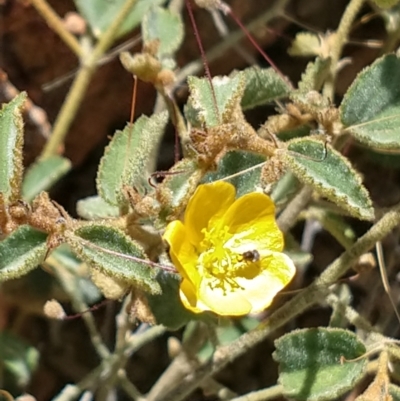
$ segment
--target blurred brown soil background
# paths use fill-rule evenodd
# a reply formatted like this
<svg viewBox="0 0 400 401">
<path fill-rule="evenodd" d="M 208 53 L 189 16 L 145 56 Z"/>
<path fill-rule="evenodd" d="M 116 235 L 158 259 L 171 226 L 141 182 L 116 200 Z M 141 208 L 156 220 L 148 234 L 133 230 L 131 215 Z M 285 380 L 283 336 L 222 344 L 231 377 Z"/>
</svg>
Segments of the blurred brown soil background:
<svg viewBox="0 0 400 401">
<path fill-rule="evenodd" d="M 45 90 L 44 86 L 74 71 L 78 65 L 78 60 L 49 27 L 27 0 L 0 0 L 0 66 L 7 75 L 10 83 L 20 91 L 26 91 L 33 103 L 45 110 L 50 125 L 54 122 L 71 84 L 71 79 Z M 58 323 L 50 322 L 40 315 L 40 307 L 47 298 L 40 288 L 27 288 L 22 280 L 15 280 L 10 286 L 6 296 L 0 292 L 0 331 L 9 327 L 41 351 L 40 366 L 26 390 L 42 401 L 51 399 L 66 383 L 78 381 L 94 368 L 99 362 L 87 336 L 84 324 L 79 320 Z M 117 57 L 98 68 L 92 80 L 88 91 L 66 139 L 64 155 L 73 162 L 73 169 L 52 191 L 51 196 L 75 216 L 75 201 L 95 193 L 95 176 L 98 162 L 109 139 L 116 129 L 122 129 L 129 119 L 132 96 L 132 77 L 122 67 Z M 256 39 L 279 67 L 294 83 L 298 81 L 309 59 L 289 57 L 286 51 L 296 33 L 309 27 L 321 33 L 336 29 L 348 0 L 292 0 L 286 10 L 294 21 L 278 17 L 267 28 L 256 32 Z M 271 357 L 273 346 L 272 339 L 258 347 L 223 371 L 217 378 L 240 394 L 276 383 L 276 369 Z M 347 151 L 358 169 L 363 174 L 374 201 L 381 206 L 389 206 L 400 200 L 399 169 L 376 162 L 357 147 L 350 147 Z M 128 366 L 129 377 L 141 391 L 146 392 L 169 363 L 166 336 L 143 348 L 133 357 Z M 359 70 L 373 61 L 379 54 L 380 49 L 351 44 L 345 47 L 345 55 L 352 60 L 339 75 L 336 104 Z M 327 233 L 316 237 L 313 252 L 316 257 L 310 271 L 310 278 L 319 272 L 343 250 Z M 243 22 L 249 22 L 272 4 L 274 0 L 233 0 L 228 2 Z M 195 7 L 194 12 L 205 49 L 210 49 L 221 40 L 208 13 Z M 177 64 L 181 67 L 200 56 L 186 11 L 184 11 L 185 35 L 184 43 L 177 55 Z M 29 120 L 26 124 L 25 153 L 25 164 L 29 166 L 39 154 L 46 139 Z M 370 39 L 380 40 L 386 37 L 382 19 L 372 18 L 369 22 L 357 24 L 350 37 L 359 41 Z M 107 345 L 113 345 L 114 316 L 120 305 L 111 303 L 94 313 Z M 210 64 L 212 75 L 227 74 L 234 69 L 244 68 L 248 64 L 233 50 L 229 50 Z M 139 82 L 135 115 L 152 114 L 156 92 L 150 85 Z M 160 151 L 159 170 L 172 166 L 174 155 L 173 149 L 174 131 L 170 126 Z M 327 324 L 324 310 L 312 310 L 296 322 L 297 327 L 313 326 Z M 75 10 L 72 0 L 48 0 L 50 4 L 61 17 Z M 266 106 L 251 113 L 248 119 L 258 127 L 275 108 Z M 239 43 L 264 66 L 264 61 L 247 41 Z M 177 92 L 178 99 L 183 104 L 187 95 L 187 89 L 183 85 Z M 141 32 L 136 30 L 120 40 L 116 45 L 135 37 Z M 366 288 L 360 285 L 355 294 L 365 295 Z M 0 92 L 0 102 L 9 101 L 6 94 Z M 367 4 L 360 15 L 373 11 Z M 138 51 L 142 48 L 139 42 L 130 52 Z M 356 226 L 361 233 L 367 227 L 361 224 Z M 191 399 L 204 399 L 200 392 Z M 232 22 L 227 22 L 231 30 L 237 29 Z M 301 226 L 295 230 L 301 235 Z M 369 279 L 380 280 L 375 275 Z M 172 333 L 179 337 L 182 333 Z"/>
</svg>

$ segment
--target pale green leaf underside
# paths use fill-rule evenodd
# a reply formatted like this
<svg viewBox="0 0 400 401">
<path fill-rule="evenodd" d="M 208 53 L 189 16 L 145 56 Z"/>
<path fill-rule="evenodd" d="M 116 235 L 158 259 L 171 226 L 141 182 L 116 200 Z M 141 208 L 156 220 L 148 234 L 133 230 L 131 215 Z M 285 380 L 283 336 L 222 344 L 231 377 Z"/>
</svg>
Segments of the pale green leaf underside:
<svg viewBox="0 0 400 401">
<path fill-rule="evenodd" d="M 78 229 L 74 232 L 74 236 L 68 237 L 68 242 L 73 250 L 88 264 L 98 269 L 108 276 L 122 280 L 126 282 L 139 287 L 151 293 L 159 293 L 161 290 L 159 285 L 154 278 L 158 270 L 148 264 L 141 262 L 141 260 L 145 260 L 146 256 L 141 246 L 134 242 L 116 228 L 102 225 L 92 224 Z"/>
<path fill-rule="evenodd" d="M 284 396 L 298 400 L 318 401 L 335 399 L 353 387 L 362 377 L 368 359 L 362 358 L 355 362 L 340 363 L 342 357 L 348 361 L 357 358 L 366 352 L 366 348 L 353 332 L 340 329 L 313 328 L 309 329 L 297 330 L 287 334 L 275 341 L 276 350 L 273 355 L 274 359 L 279 363 L 279 382 L 284 388 Z"/>
<path fill-rule="evenodd" d="M 89 220 L 93 220 L 110 218 L 119 216 L 119 210 L 117 206 L 113 206 L 108 203 L 102 198 L 98 196 L 93 196 L 77 201 L 77 212 L 79 216 L 85 219 Z"/>
<path fill-rule="evenodd" d="M 47 234 L 38 231 L 27 225 L 22 225 L 10 235 L 0 242 L 0 282 L 3 281 L 20 277 L 26 274 L 31 270 L 37 267 L 43 260 L 46 254 L 47 250 L 46 242 Z"/>
<path fill-rule="evenodd" d="M 22 108 L 27 95 L 23 92 L 7 104 L 4 105 L 0 112 L 0 191 L 6 200 L 13 201 L 17 200 L 19 196 L 20 187 L 22 179 L 22 173 L 23 169 L 22 160 L 23 134 Z"/>
<path fill-rule="evenodd" d="M 153 8 L 148 11 L 145 16 L 142 25 L 142 32 L 143 40 L 145 44 L 155 39 L 159 40 L 159 46 L 157 54 L 159 59 L 166 55 L 172 55 L 180 46 L 184 37 L 183 24 L 180 15 L 173 13 L 169 10 L 159 7 Z"/>
<path fill-rule="evenodd" d="M 340 107 L 340 114 L 342 123 L 346 128 L 356 139 L 365 144 L 378 150 L 396 151 L 400 151 L 400 60 L 396 55 L 390 54 L 379 59 L 370 66 L 363 70 L 357 77 L 347 92 Z"/>
<path fill-rule="evenodd" d="M 75 4 L 79 12 L 88 23 L 95 36 L 98 37 L 107 30 L 107 29 L 115 19 L 126 2 L 126 0 L 75 0 Z M 118 31 L 117 37 L 124 35 L 139 25 L 147 11 L 153 6 L 161 5 L 166 0 L 137 0 L 132 9 Z"/>
<path fill-rule="evenodd" d="M 62 177 L 71 169 L 71 162 L 67 159 L 60 156 L 52 156 L 44 160 L 40 160 L 29 167 L 24 178 L 22 185 L 22 196 L 27 201 L 31 201 L 41 192 L 49 189 Z"/>
<path fill-rule="evenodd" d="M 338 152 L 322 142 L 317 140 L 303 138 L 290 141 L 287 151 L 283 159 L 296 177 L 304 183 L 309 185 L 322 195 L 347 211 L 352 215 L 361 219 L 370 220 L 374 218 L 374 212 L 368 192 L 363 185 L 360 175 L 355 171 L 347 160 Z"/>
<path fill-rule="evenodd" d="M 106 201 L 112 205 L 117 206 L 125 206 L 126 202 L 124 194 L 124 187 L 134 187 L 140 191 L 146 187 L 149 174 L 147 170 L 148 163 L 152 159 L 164 132 L 168 117 L 166 112 L 149 117 L 142 116 L 132 125 L 128 124 L 126 128 L 122 131 L 117 131 L 109 145 L 107 147 L 100 163 L 97 178 L 97 187 L 99 195 Z"/>
<path fill-rule="evenodd" d="M 232 79 L 226 76 L 213 78 L 212 83 L 214 92 L 212 91 L 210 82 L 205 78 L 200 78 L 192 76 L 188 76 L 188 81 L 190 96 L 185 111 L 186 116 L 193 126 L 201 127 L 204 126 L 208 128 L 216 126 L 220 124 L 231 122 L 235 106 L 239 103 L 243 95 L 245 84 L 243 73 L 238 73 Z"/>
<path fill-rule="evenodd" d="M 270 68 L 263 69 L 252 67 L 242 71 L 245 77 L 246 82 L 244 94 L 241 103 L 243 110 L 251 109 L 257 106 L 268 104 L 274 101 L 288 96 L 292 90 L 290 86 L 274 69 Z"/>
</svg>

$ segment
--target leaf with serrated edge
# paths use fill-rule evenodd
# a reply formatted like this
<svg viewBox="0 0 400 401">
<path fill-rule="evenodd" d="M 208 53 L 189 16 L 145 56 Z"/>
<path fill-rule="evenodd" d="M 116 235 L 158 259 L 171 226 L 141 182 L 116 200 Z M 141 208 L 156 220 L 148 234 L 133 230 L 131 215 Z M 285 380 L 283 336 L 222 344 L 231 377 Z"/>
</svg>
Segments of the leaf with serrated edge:
<svg viewBox="0 0 400 401">
<path fill-rule="evenodd" d="M 187 204 L 202 176 L 202 171 L 199 169 L 196 161 L 191 159 L 185 158 L 176 163 L 169 171 L 169 173 L 159 187 L 161 191 L 166 191 L 170 194 L 170 198 L 168 202 L 168 207 L 164 210 L 162 210 L 159 216 L 162 226 L 165 222 L 165 218 L 167 217 L 178 208 L 182 208 L 182 206 Z"/>
<path fill-rule="evenodd" d="M 184 307 L 179 297 L 179 287 L 181 279 L 179 275 L 160 271 L 157 277 L 157 281 L 160 285 L 162 290 L 162 294 L 151 295 L 147 295 L 147 298 L 150 309 L 156 320 L 157 324 L 161 324 L 165 326 L 170 330 L 177 330 L 190 321 L 199 317 L 201 315 L 194 314 Z"/>
<path fill-rule="evenodd" d="M 126 2 L 126 0 L 74 0 L 77 8 L 79 12 L 89 25 L 95 37 L 99 37 L 103 33 L 104 33 L 114 20 Z M 118 31 L 117 38 L 129 32 L 139 25 L 147 11 L 153 6 L 162 4 L 166 0 L 138 0 L 135 4 Z"/>
<path fill-rule="evenodd" d="M 283 158 L 286 164 L 297 178 L 304 183 L 309 185 L 319 193 L 347 211 L 352 215 L 363 220 L 372 220 L 374 217 L 374 212 L 368 192 L 362 184 L 362 180 L 360 176 L 352 167 L 349 161 L 342 155 L 331 147 L 317 140 L 306 138 L 301 138 L 290 141 Z"/>
<path fill-rule="evenodd" d="M 312 328 L 308 329 L 296 330 L 281 337 L 275 341 L 276 350 L 272 356 L 279 364 L 279 382 L 283 387 L 285 396 L 296 400 L 319 401 L 336 399 L 354 386 L 362 378 L 367 362 L 367 358 L 361 358 L 356 361 L 350 362 L 366 353 L 366 349 L 364 345 L 352 331 L 334 328 Z M 341 363 L 341 358 L 345 358 L 349 362 Z"/>
<path fill-rule="evenodd" d="M 301 80 L 298 84 L 298 90 L 293 93 L 298 96 L 302 93 L 303 95 L 313 90 L 319 91 L 320 90 L 328 75 L 331 62 L 330 58 L 324 59 L 318 57 L 312 62 L 308 63 L 305 72 L 301 75 Z"/>
<path fill-rule="evenodd" d="M 125 206 L 127 202 L 124 197 L 124 186 L 133 186 L 140 191 L 147 183 L 147 168 L 149 161 L 158 148 L 158 145 L 162 137 L 167 121 L 168 116 L 167 111 L 150 117 L 142 116 L 132 125 L 128 124 L 123 131 L 117 131 L 109 145 L 107 147 L 100 163 L 97 176 L 97 187 L 99 195 L 106 201 L 112 205 L 117 206 Z"/>
<path fill-rule="evenodd" d="M 180 46 L 184 37 L 183 24 L 180 15 L 174 13 L 169 10 L 159 7 L 153 8 L 148 11 L 145 16 L 142 23 L 142 34 L 144 45 L 156 39 L 159 40 L 159 47 L 157 52 L 159 60 L 166 55 L 172 55 Z"/>
<path fill-rule="evenodd" d="M 246 83 L 244 93 L 241 102 L 242 110 L 247 110 L 262 105 L 264 105 L 288 96 L 292 90 L 290 86 L 274 69 L 270 68 L 261 69 L 256 67 L 252 67 L 244 70 L 241 72 L 244 74 Z"/>
<path fill-rule="evenodd" d="M 214 96 L 208 79 L 191 76 L 188 77 L 188 84 L 190 91 L 190 96 L 185 111 L 187 117 L 193 125 L 199 127 L 204 126 L 208 128 L 216 126 L 220 124 L 231 122 L 235 108 L 240 101 L 244 93 L 245 81 L 244 77 L 242 73 L 238 73 L 232 79 L 226 76 L 222 77 L 214 77 L 212 80 L 217 108 L 214 101 Z"/>
<path fill-rule="evenodd" d="M 46 238 L 47 240 L 47 234 L 38 231 L 27 225 L 22 225 L 10 235 L 0 242 L 0 282 L 21 277 L 38 266 L 43 260 L 47 251 Z"/>
<path fill-rule="evenodd" d="M 62 177 L 71 169 L 71 162 L 66 158 L 59 156 L 51 156 L 51 157 L 38 161 L 29 167 L 24 178 L 22 185 L 22 195 L 25 201 L 32 201 L 40 192 L 48 190 Z"/>
<path fill-rule="evenodd" d="M 20 193 L 23 170 L 23 128 L 22 111 L 23 105 L 26 99 L 26 93 L 23 92 L 10 102 L 2 107 L 0 114 L 0 191 L 6 201 L 11 202 L 15 201 L 20 198 Z"/>
<path fill-rule="evenodd" d="M 145 291 L 155 294 L 161 291 L 160 287 L 154 277 L 159 269 L 149 265 L 146 261 L 146 256 L 142 247 L 116 228 L 98 224 L 90 224 L 74 231 L 74 234 L 67 236 L 67 241 L 73 250 L 81 258 L 87 263 L 107 275 L 127 282 L 137 286 Z"/>
<path fill-rule="evenodd" d="M 91 196 L 93 197 L 88 197 L 77 202 L 77 212 L 79 216 L 85 219 L 90 220 L 94 220 L 111 218 L 119 216 L 119 210 L 117 206 L 113 206 L 108 203 L 102 198 L 98 196 Z"/>
<path fill-rule="evenodd" d="M 383 57 L 377 60 L 370 66 L 364 69 L 355 79 L 345 95 L 339 109 L 341 120 L 347 131 L 351 133 L 355 138 L 366 145 L 378 150 L 400 152 L 400 59 L 395 55 L 391 54 Z"/>
<path fill-rule="evenodd" d="M 228 180 L 235 186 L 237 197 L 239 197 L 247 193 L 255 191 L 257 186 L 260 184 L 261 164 L 266 161 L 265 157 L 251 153 L 242 151 L 230 151 L 224 155 L 218 164 L 217 171 L 209 173 L 204 177 L 203 182 L 212 182 L 221 179 L 225 179 L 231 175 L 237 173 L 241 173 L 238 175 Z M 259 167 L 252 169 L 255 166 Z M 250 170 L 245 172 L 248 168 Z"/>
</svg>

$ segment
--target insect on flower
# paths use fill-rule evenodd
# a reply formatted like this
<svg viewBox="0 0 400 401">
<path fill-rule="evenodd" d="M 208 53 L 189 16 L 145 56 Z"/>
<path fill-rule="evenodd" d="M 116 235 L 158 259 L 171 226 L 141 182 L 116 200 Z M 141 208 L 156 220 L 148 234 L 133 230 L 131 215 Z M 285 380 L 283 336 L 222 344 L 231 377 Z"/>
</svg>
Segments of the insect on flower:
<svg viewBox="0 0 400 401">
<path fill-rule="evenodd" d="M 227 315 L 238 316 L 262 311 L 270 305 L 275 295 L 289 283 L 295 274 L 295 267 L 291 259 L 283 253 L 283 236 L 275 221 L 275 208 L 271 199 L 265 194 L 253 192 L 236 199 L 235 186 L 225 182 L 216 182 L 199 186 L 187 205 L 183 222 L 179 220 L 172 221 L 166 228 L 164 238 L 170 245 L 170 256 L 182 279 L 180 287 L 180 298 L 186 308 L 196 313 L 211 311 L 219 315 Z"/>
</svg>

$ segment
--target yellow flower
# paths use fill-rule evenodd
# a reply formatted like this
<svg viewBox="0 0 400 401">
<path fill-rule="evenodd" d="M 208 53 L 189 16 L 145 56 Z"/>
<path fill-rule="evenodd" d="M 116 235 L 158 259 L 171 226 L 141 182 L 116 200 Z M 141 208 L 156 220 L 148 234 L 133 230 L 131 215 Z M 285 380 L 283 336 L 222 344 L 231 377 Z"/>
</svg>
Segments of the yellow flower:
<svg viewBox="0 0 400 401">
<path fill-rule="evenodd" d="M 235 200 L 236 191 L 233 185 L 225 182 L 216 182 L 199 186 L 187 205 L 183 223 L 177 219 L 167 226 L 164 237 L 170 246 L 170 257 L 182 277 L 180 288 L 180 297 L 185 307 L 196 313 L 211 311 L 221 315 L 243 315 L 262 311 L 270 305 L 275 295 L 289 283 L 295 274 L 295 267 L 291 259 L 283 253 L 283 236 L 275 222 L 275 208 L 272 200 L 265 194 L 253 192 L 245 195 Z"/>
</svg>

